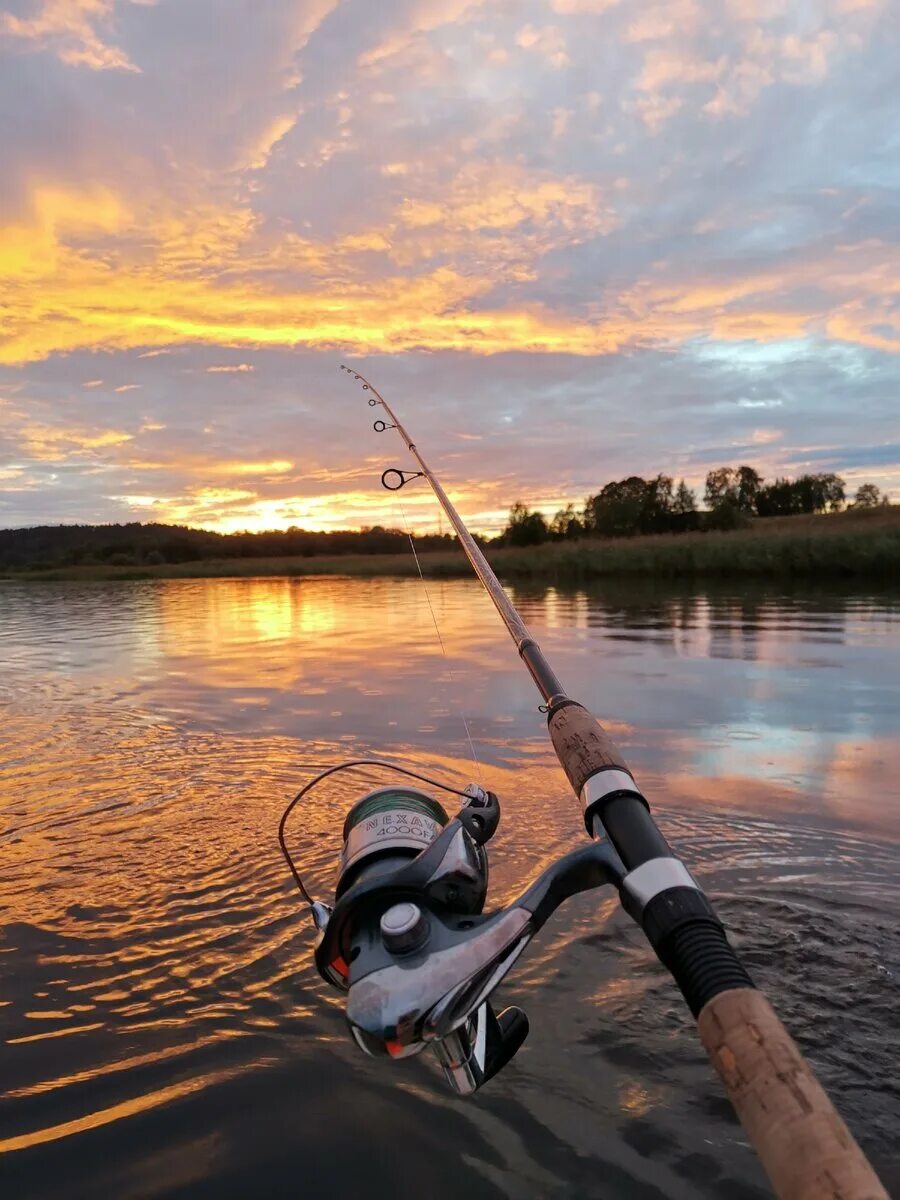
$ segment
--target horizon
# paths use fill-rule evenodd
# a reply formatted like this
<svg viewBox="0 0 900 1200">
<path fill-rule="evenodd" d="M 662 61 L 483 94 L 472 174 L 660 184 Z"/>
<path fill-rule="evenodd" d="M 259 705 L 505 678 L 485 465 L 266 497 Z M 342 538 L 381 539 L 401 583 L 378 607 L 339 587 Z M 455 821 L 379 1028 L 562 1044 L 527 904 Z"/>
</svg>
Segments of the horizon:
<svg viewBox="0 0 900 1200">
<path fill-rule="evenodd" d="M 30 529 L 47 528 L 100 528 L 134 524 L 146 526 L 156 525 L 224 536 L 261 535 L 294 532 L 308 534 L 365 534 L 379 529 L 415 538 L 430 536 L 457 536 L 440 512 L 435 527 L 419 529 L 405 525 L 383 525 L 376 522 L 370 525 L 325 528 L 307 527 L 298 525 L 269 527 L 224 529 L 201 525 L 170 522 L 153 519 L 91 522 L 77 519 L 66 521 L 0 527 L 0 533 L 22 532 Z M 822 511 L 788 514 L 804 519 L 817 516 L 826 517 L 853 507 L 853 496 L 849 492 L 846 498 L 838 507 Z M 697 513 L 709 513 L 711 509 L 703 496 L 692 489 Z M 488 531 L 470 527 L 474 536 L 489 540 L 503 532 L 504 527 Z M 548 526 L 555 513 L 537 508 L 531 509 L 526 504 L 526 509 L 543 514 Z M 880 507 L 894 508 L 889 493 L 882 493 Z M 583 506 L 574 508 L 574 515 L 580 519 L 585 511 Z M 772 517 L 758 518 L 769 522 Z M 776 482 L 761 479 L 760 483 Z M 503 521 L 508 521 L 508 511 Z"/>
<path fill-rule="evenodd" d="M 701 494 L 708 469 L 750 461 L 766 478 L 835 471 L 853 491 L 870 481 L 895 498 L 900 480 L 897 177 L 892 131 L 897 104 L 897 26 L 886 0 L 827 0 L 797 9 L 695 0 L 627 5 L 614 0 L 518 0 L 501 8 L 478 0 L 274 0 L 262 18 L 243 0 L 180 6 L 144 0 L 19 0 L 0 19 L 0 103 L 3 107 L 0 255 L 5 314 L 0 333 L 0 527 L 161 522 L 218 532 L 352 529 L 375 525 L 438 532 L 438 508 L 426 489 L 407 489 L 400 502 L 380 489 L 380 471 L 408 459 L 396 436 L 374 434 L 362 393 L 337 370 L 341 361 L 366 373 L 395 407 L 474 531 L 493 537 L 516 500 L 549 516 L 614 479 L 668 473 Z"/>
</svg>

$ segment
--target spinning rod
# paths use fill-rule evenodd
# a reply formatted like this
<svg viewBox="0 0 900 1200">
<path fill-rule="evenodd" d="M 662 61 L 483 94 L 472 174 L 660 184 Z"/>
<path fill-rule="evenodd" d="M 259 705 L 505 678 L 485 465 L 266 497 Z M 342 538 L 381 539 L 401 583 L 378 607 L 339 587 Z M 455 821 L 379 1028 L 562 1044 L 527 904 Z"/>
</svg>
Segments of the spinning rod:
<svg viewBox="0 0 900 1200">
<path fill-rule="evenodd" d="M 508 631 L 540 695 L 553 748 L 581 806 L 590 844 L 557 860 L 505 909 L 484 914 L 488 869 L 485 846 L 501 819 L 499 798 L 472 783 L 461 794 L 464 803 L 452 820 L 431 794 L 403 784 L 379 788 L 362 797 L 349 811 L 343 827 L 344 845 L 334 907 L 310 900 L 284 841 L 284 824 L 297 801 L 328 775 L 357 763 L 331 768 L 306 785 L 284 813 L 279 832 L 282 848 L 318 930 L 315 960 L 322 977 L 347 995 L 346 1015 L 354 1041 L 368 1054 L 402 1059 L 430 1047 L 454 1091 L 470 1095 L 508 1063 L 528 1035 L 527 1017 L 516 1007 L 495 1015 L 489 997 L 548 917 L 568 896 L 610 884 L 676 983 L 697 1023 L 699 1037 L 778 1195 L 783 1200 L 887 1200 L 887 1193 L 785 1028 L 739 960 L 709 899 L 660 831 L 629 766 L 599 722 L 566 691 L 443 488 L 391 406 L 361 373 L 342 365 L 387 417 L 374 422 L 376 433 L 395 429 L 420 469 L 387 468 L 381 478 L 386 489 L 399 490 L 418 477 L 427 480 Z M 408 769 L 378 764 L 411 776 Z"/>
</svg>

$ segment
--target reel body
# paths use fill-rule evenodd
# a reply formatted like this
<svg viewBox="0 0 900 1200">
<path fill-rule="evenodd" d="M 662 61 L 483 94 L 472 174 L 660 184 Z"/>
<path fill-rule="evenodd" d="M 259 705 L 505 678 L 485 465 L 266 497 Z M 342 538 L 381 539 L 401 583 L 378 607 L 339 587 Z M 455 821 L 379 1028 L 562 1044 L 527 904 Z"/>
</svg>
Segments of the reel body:
<svg viewBox="0 0 900 1200">
<path fill-rule="evenodd" d="M 432 1048 L 453 1091 L 470 1095 L 508 1063 L 528 1035 L 528 1017 L 514 1006 L 496 1015 L 488 999 L 533 936 L 560 903 L 570 895 L 609 882 L 620 883 L 625 871 L 609 842 L 591 844 L 553 863 L 509 908 L 484 913 L 488 882 L 487 845 L 501 819 L 498 797 L 471 783 L 462 794 L 464 803 L 452 820 L 428 792 L 404 784 L 370 791 L 353 805 L 343 825 L 344 843 L 333 908 L 310 902 L 318 933 L 314 962 L 325 981 L 346 994 L 346 1016 L 354 1041 L 369 1056 L 401 1059 Z"/>
</svg>

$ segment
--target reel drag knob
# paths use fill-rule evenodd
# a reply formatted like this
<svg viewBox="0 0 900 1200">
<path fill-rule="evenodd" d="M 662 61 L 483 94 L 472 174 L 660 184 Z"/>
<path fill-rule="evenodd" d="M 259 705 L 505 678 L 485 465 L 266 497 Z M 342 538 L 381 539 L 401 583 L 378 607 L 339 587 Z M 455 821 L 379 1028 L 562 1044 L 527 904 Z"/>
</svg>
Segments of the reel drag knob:
<svg viewBox="0 0 900 1200">
<path fill-rule="evenodd" d="M 408 954 L 421 947 L 427 939 L 428 931 L 428 920 L 416 903 L 404 902 L 392 906 L 381 916 L 380 929 L 383 943 L 387 951 L 395 955 Z"/>
</svg>

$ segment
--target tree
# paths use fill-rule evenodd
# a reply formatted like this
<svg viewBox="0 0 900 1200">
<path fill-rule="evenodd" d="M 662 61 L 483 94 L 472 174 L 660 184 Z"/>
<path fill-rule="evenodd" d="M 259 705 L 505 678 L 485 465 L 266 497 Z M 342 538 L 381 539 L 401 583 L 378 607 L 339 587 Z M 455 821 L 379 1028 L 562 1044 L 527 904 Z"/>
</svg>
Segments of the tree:
<svg viewBox="0 0 900 1200">
<path fill-rule="evenodd" d="M 642 532 L 666 531 L 669 527 L 669 518 L 673 509 L 673 478 L 660 474 L 647 483 L 645 501 L 641 524 Z"/>
<path fill-rule="evenodd" d="M 549 530 L 551 537 L 557 540 L 568 538 L 577 538 L 583 531 L 583 526 L 577 515 L 573 504 L 569 503 L 565 508 L 558 511 L 550 522 Z"/>
<path fill-rule="evenodd" d="M 722 467 L 708 472 L 706 478 L 704 498 L 707 505 L 710 509 L 715 509 L 721 502 L 728 501 L 737 504 L 738 490 L 736 473 L 732 467 Z"/>
<path fill-rule="evenodd" d="M 745 464 L 737 468 L 721 467 L 709 472 L 706 478 L 705 501 L 710 509 L 715 509 L 724 502 L 730 503 L 740 511 L 749 514 L 755 511 L 757 497 L 763 484 L 763 477 L 753 468 Z"/>
<path fill-rule="evenodd" d="M 756 497 L 756 511 L 762 517 L 791 515 L 839 510 L 843 503 L 845 494 L 845 481 L 834 473 L 805 474 L 794 481 L 781 477 L 772 484 L 760 489 Z"/>
<path fill-rule="evenodd" d="M 685 529 L 692 523 L 679 517 L 673 492 L 673 478 L 660 474 L 648 480 L 635 476 L 606 484 L 600 492 L 586 498 L 582 528 L 584 532 L 610 537 L 626 537 L 634 535 Z M 685 488 L 689 501 L 693 506 L 693 495 Z"/>
<path fill-rule="evenodd" d="M 507 525 L 502 535 L 502 539 L 506 544 L 516 546 L 529 546 L 539 544 L 547 540 L 548 534 L 547 524 L 543 514 L 538 511 L 531 511 L 523 503 L 517 502 L 511 508 Z"/>
<path fill-rule="evenodd" d="M 754 513 L 756 505 L 756 500 L 763 483 L 763 477 L 753 468 L 746 465 L 741 465 L 736 472 L 736 500 L 737 506 L 743 513 Z"/>
<path fill-rule="evenodd" d="M 798 497 L 799 511 L 806 513 L 823 512 L 839 506 L 844 496 L 844 481 L 837 476 L 830 474 L 809 474 L 799 477 L 792 485 Z"/>
<path fill-rule="evenodd" d="M 761 517 L 768 517 L 794 515 L 801 512 L 799 495 L 796 491 L 793 483 L 788 478 L 777 478 L 773 483 L 760 489 L 756 501 L 757 514 Z"/>
<path fill-rule="evenodd" d="M 743 528 L 750 524 L 749 515 L 740 508 L 731 499 L 725 498 L 704 515 L 704 527 L 709 530 L 715 530 L 728 532 Z"/>
<path fill-rule="evenodd" d="M 684 515 L 696 512 L 696 500 L 693 490 L 688 487 L 684 479 L 679 482 L 675 495 L 672 508 L 674 513 L 680 515 Z"/>
<path fill-rule="evenodd" d="M 854 502 L 854 507 L 865 509 L 877 507 L 884 502 L 878 487 L 871 483 L 866 483 L 861 485 L 857 490 Z"/>
<path fill-rule="evenodd" d="M 845 498 L 845 491 L 846 485 L 844 480 L 836 474 L 830 473 L 821 476 L 824 498 L 829 511 L 839 511 L 843 506 Z"/>
<path fill-rule="evenodd" d="M 610 482 L 596 495 L 590 498 L 586 507 L 591 512 L 590 522 L 592 530 L 602 536 L 612 537 L 631 536 L 638 532 L 641 514 L 646 496 L 646 482 L 639 477 L 633 476 L 624 480 Z"/>
</svg>

